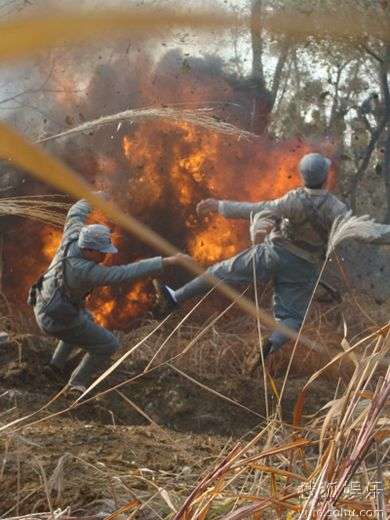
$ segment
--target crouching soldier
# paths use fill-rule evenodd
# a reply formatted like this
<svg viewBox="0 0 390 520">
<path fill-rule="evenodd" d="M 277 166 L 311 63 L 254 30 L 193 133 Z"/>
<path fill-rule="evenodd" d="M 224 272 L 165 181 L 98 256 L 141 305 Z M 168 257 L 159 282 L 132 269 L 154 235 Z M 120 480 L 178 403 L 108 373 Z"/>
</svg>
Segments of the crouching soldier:
<svg viewBox="0 0 390 520">
<path fill-rule="evenodd" d="M 330 160 L 319 154 L 314 153 L 304 156 L 298 165 L 304 187 L 290 191 L 284 196 L 275 200 L 255 203 L 224 201 L 209 199 L 200 202 L 197 208 L 198 214 L 219 213 L 228 218 L 243 218 L 248 219 L 259 212 L 267 212 L 266 220 L 272 223 L 266 231 L 270 231 L 262 244 L 257 244 L 234 257 L 213 265 L 208 269 L 208 273 L 230 284 L 247 284 L 253 281 L 253 262 L 255 266 L 257 280 L 261 283 L 273 281 L 273 307 L 275 319 L 291 329 L 298 331 L 301 325 L 311 297 L 324 256 L 331 227 L 335 218 L 348 212 L 345 204 L 324 188 L 330 166 Z M 176 291 L 155 281 L 159 314 L 170 312 L 187 300 L 207 292 L 210 286 L 206 277 L 200 275 Z M 264 357 L 282 347 L 288 339 L 283 333 L 275 330 L 263 345 Z"/>
<path fill-rule="evenodd" d="M 117 338 L 109 331 L 95 323 L 91 315 L 85 308 L 85 298 L 97 287 L 119 285 L 144 277 L 158 274 L 167 266 L 179 263 L 181 255 L 164 258 L 159 257 L 143 260 L 130 264 L 110 267 L 101 265 L 107 254 L 114 254 L 118 252 L 111 240 L 111 232 L 106 226 L 97 224 L 83 225 L 90 211 L 90 207 L 86 200 L 81 200 L 72 206 L 67 216 L 62 241 L 47 271 L 30 290 L 29 303 L 33 306 L 37 322 L 42 331 L 60 340 L 47 369 L 54 376 L 62 376 L 63 371 L 73 349 L 79 347 L 86 352 L 81 362 L 71 375 L 69 386 L 72 391 L 82 393 L 94 374 L 99 370 L 104 369 L 111 356 L 119 347 Z"/>
</svg>

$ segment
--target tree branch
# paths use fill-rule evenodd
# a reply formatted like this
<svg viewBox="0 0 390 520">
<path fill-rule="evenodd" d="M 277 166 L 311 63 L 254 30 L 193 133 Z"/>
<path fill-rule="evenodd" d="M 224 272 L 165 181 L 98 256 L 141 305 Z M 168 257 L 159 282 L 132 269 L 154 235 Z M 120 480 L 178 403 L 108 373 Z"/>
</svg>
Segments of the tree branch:
<svg viewBox="0 0 390 520">
<path fill-rule="evenodd" d="M 282 75 L 284 67 L 286 63 L 290 47 L 286 40 L 283 44 L 274 73 L 272 84 L 271 95 L 272 108 L 274 106 L 279 88 Z"/>
<path fill-rule="evenodd" d="M 366 44 L 362 44 L 362 48 L 370 55 L 376 60 L 381 63 L 383 63 L 383 59 L 374 51 Z"/>
<path fill-rule="evenodd" d="M 261 88 L 265 88 L 265 82 L 263 64 L 262 60 L 263 54 L 263 49 L 262 28 L 261 24 L 262 6 L 262 0 L 252 0 L 251 5 L 251 31 L 252 53 L 252 76 L 259 84 Z"/>
<path fill-rule="evenodd" d="M 386 202 L 385 223 L 390 223 L 390 203 L 389 199 L 390 195 L 390 90 L 388 76 L 390 65 L 390 44 L 385 45 L 385 52 L 384 59 L 381 63 L 380 66 L 379 76 L 381 81 L 381 87 L 384 105 L 384 119 L 387 124 L 387 134 L 385 142 L 383 163 L 382 164 L 382 174 L 385 182 L 386 198 Z"/>
<path fill-rule="evenodd" d="M 387 120 L 383 118 L 379 126 L 372 132 L 370 141 L 367 147 L 366 151 L 359 168 L 355 175 L 352 179 L 350 187 L 351 199 L 351 208 L 354 212 L 356 209 L 357 187 L 364 175 L 369 164 L 372 154 L 379 139 L 382 133 L 386 126 Z"/>
<path fill-rule="evenodd" d="M 371 156 L 380 137 L 390 122 L 390 90 L 387 76 L 388 72 L 390 57 L 390 47 L 389 43 L 386 47 L 386 52 L 385 59 L 381 60 L 379 66 L 379 75 L 384 103 L 384 109 L 382 117 L 376 129 L 372 131 L 371 138 L 364 157 L 358 170 L 351 183 L 351 207 L 353 211 L 356 209 L 356 203 L 357 187 L 360 181 L 363 177 L 369 164 Z M 390 194 L 390 172 L 386 171 L 390 168 L 389 164 L 386 170 L 386 162 L 382 170 L 384 175 L 385 181 L 386 192 L 389 197 Z M 388 211 L 388 215 L 390 219 L 390 210 Z"/>
</svg>

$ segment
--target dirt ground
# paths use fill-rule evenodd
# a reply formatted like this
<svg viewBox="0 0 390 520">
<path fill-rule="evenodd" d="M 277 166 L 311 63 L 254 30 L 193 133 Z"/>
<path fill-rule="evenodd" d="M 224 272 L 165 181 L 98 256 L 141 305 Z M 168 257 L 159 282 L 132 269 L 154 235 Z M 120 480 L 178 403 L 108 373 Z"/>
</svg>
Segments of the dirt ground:
<svg viewBox="0 0 390 520">
<path fill-rule="evenodd" d="M 207 377 L 188 371 L 185 376 L 169 367 L 162 367 L 75 409 L 63 412 L 73 402 L 62 395 L 47 408 L 7 431 L 1 438 L 1 470 L 0 512 L 5 517 L 71 506 L 73 511 L 107 514 L 121 504 L 122 495 L 130 492 L 143 501 L 168 485 L 173 498 L 159 499 L 169 509 L 169 500 L 176 501 L 175 508 L 201 474 L 216 463 L 218 456 L 237 439 L 261 427 L 265 410 L 263 381 L 260 373 L 252 377 L 222 375 Z M 39 337 L 27 336 L 2 348 L 0 358 L 0 420 L 3 425 L 40 409 L 60 390 L 62 383 L 49 380 L 42 370 L 53 348 L 51 340 Z M 134 377 L 142 371 L 142 362 L 138 360 L 125 364 L 96 390 L 95 394 Z M 283 403 L 283 420 L 290 421 L 295 400 L 306 379 L 289 380 Z M 318 392 L 307 404 L 307 409 L 312 410 L 331 399 L 335 389 L 326 380 L 318 383 Z M 275 407 L 275 396 L 269 391 L 270 408 Z M 275 382 L 280 388 L 282 381 L 276 377 Z M 58 416 L 44 419 L 58 412 Z M 45 493 L 45 481 L 49 492 Z M 47 495 L 51 497 L 50 508 Z"/>
<path fill-rule="evenodd" d="M 0 348 L 0 427 L 24 417 L 0 434 L 0 515 L 5 518 L 37 512 L 69 509 L 72 516 L 103 518 L 130 501 L 128 497 L 145 505 L 135 518 L 160 518 L 178 508 L 205 471 L 215 467 L 220 457 L 240 439 L 249 438 L 263 426 L 266 410 L 263 375 L 259 369 L 249 377 L 240 368 L 247 351 L 253 347 L 245 334 L 213 330 L 203 338 L 196 355 L 143 374 L 146 363 L 162 341 L 158 336 L 155 343 L 145 343 L 142 354 L 132 356 L 91 393 L 92 398 L 69 410 L 74 401 L 62 394 L 47 406 L 66 381 L 54 381 L 46 376 L 43 367 L 49 360 L 54 344 L 51 339 L 27 334 L 13 337 L 11 343 Z M 282 403 L 282 421 L 290 423 L 297 398 L 313 369 L 313 358 L 322 366 L 325 359 L 319 360 L 316 352 L 298 357 L 286 386 Z M 348 379 L 348 371 L 339 365 L 316 381 L 305 402 L 304 414 L 313 414 L 334 397 L 337 385 Z M 289 357 L 288 348 L 269 368 L 277 390 L 281 389 Z M 149 325 L 125 339 L 124 344 L 132 345 L 138 334 L 142 337 L 151 329 Z M 276 408 L 276 398 L 268 383 L 268 402 L 270 413 Z M 69 374 L 78 360 L 77 355 L 69 367 Z M 188 329 L 188 337 L 194 337 L 194 329 Z M 241 357 L 231 355 L 239 349 Z M 221 504 L 220 514 L 228 504 Z"/>
</svg>

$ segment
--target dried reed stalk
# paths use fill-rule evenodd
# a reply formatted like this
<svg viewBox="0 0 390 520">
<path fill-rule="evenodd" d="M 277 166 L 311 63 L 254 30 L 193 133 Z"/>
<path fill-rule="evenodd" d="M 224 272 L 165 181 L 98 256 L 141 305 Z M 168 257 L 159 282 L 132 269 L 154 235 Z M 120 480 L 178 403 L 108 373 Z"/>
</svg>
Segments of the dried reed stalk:
<svg viewBox="0 0 390 520">
<path fill-rule="evenodd" d="M 389 350 L 388 337 L 377 340 L 374 351 L 367 354 L 355 371 L 345 392 L 327 407 L 331 410 L 320 419 L 311 420 L 292 437 L 286 426 L 272 418 L 268 421 L 266 429 L 272 429 L 275 441 L 269 448 L 259 445 L 264 430 L 243 447 L 238 444 L 228 456 L 195 487 L 176 515 L 174 520 L 204 518 L 210 507 L 224 497 L 233 481 L 246 475 L 247 480 L 255 469 L 268 472 L 269 496 L 265 493 L 264 482 L 258 491 L 240 495 L 235 503 L 235 508 L 226 515 L 217 517 L 223 520 L 247 518 L 259 511 L 272 508 L 280 514 L 285 509 L 300 514 L 299 519 L 325 519 L 333 507 L 343 507 L 349 510 L 362 510 L 371 507 L 367 501 L 346 499 L 342 497 L 343 490 L 366 456 L 378 432 L 378 424 L 386 402 L 390 394 L 390 368 L 384 378 L 377 381 L 375 392 L 371 395 L 367 390 L 377 379 L 377 370 Z M 323 450 L 319 449 L 313 457 L 310 465 L 302 463 L 306 451 L 322 444 L 327 447 Z M 312 492 L 306 502 L 302 504 L 302 493 L 299 489 L 299 481 L 312 486 Z M 323 489 L 331 480 L 334 485 L 332 494 L 324 499 Z M 290 453 L 298 455 L 289 459 L 298 462 L 295 466 L 285 466 L 288 459 L 284 454 Z M 256 461 L 267 458 L 268 462 L 264 467 Z M 376 477 L 375 467 L 370 469 L 371 478 Z M 248 455 L 248 450 L 254 448 L 257 453 Z M 277 440 L 281 435 L 284 440 L 279 446 Z M 369 335 L 364 340 L 369 343 L 373 337 Z M 381 337 L 388 332 L 378 329 Z M 278 469 L 278 457 L 283 464 Z M 277 485 L 277 474 L 282 481 Z M 375 452 L 376 461 L 381 459 Z"/>
<path fill-rule="evenodd" d="M 34 220 L 60 227 L 64 225 L 66 212 L 69 208 L 69 203 L 59 202 L 56 196 L 50 195 L 41 195 L 37 196 L 15 197 L 0 198 L 0 216 L 17 216 Z"/>
<path fill-rule="evenodd" d="M 259 212 L 255 214 L 251 220 L 250 229 L 250 233 L 251 241 L 253 244 L 265 237 L 265 235 L 269 233 L 270 229 L 275 225 L 275 220 L 273 215 L 271 211 L 265 210 Z"/>
<path fill-rule="evenodd" d="M 188 12 L 181 9 L 141 9 L 134 7 L 120 10 L 109 9 L 83 13 L 50 11 L 44 15 L 22 19 L 16 18 L 8 20 L 1 24 L 3 39 L 0 43 L 0 60 L 19 59 L 36 53 L 66 41 L 76 43 L 95 39 L 103 34 L 127 34 L 131 31 L 152 35 L 161 34 L 161 30 L 189 28 L 202 30 L 221 29 L 229 29 L 233 27 L 249 27 L 251 20 L 246 16 L 238 16 L 220 9 L 202 10 Z M 277 37 L 281 36 L 296 41 L 305 41 L 310 38 L 318 40 L 338 39 L 347 42 L 365 41 L 368 34 L 385 42 L 390 41 L 389 30 L 389 15 L 387 9 L 377 8 L 357 9 L 353 2 L 344 2 L 345 6 L 327 10 L 318 8 L 297 10 L 290 8 L 274 9 L 265 13 L 261 18 L 262 27 Z"/>
<path fill-rule="evenodd" d="M 350 210 L 346 215 L 338 217 L 334 220 L 328 240 L 327 259 L 330 255 L 341 242 L 350 239 L 355 239 L 361 241 L 372 241 L 376 238 L 379 238 L 379 234 L 382 226 L 374 221 L 369 215 L 358 216 L 354 216 Z"/>
<path fill-rule="evenodd" d="M 198 17 L 192 14 L 179 16 L 171 12 L 148 14 L 129 11 L 122 13 L 110 13 L 52 17 L 5 23 L 2 27 L 2 41 L 0 52 L 1 58 L 22 57 L 66 39 L 75 41 L 96 36 L 104 31 L 118 29 L 127 30 L 136 27 L 150 33 L 160 29 L 162 25 L 209 27 L 214 26 L 226 27 L 236 21 L 231 17 L 223 19 L 213 11 L 208 16 Z M 390 388 L 388 375 L 378 385 L 375 393 L 365 411 L 358 416 L 358 423 L 352 412 L 357 408 L 358 392 L 367 387 L 367 380 L 356 377 L 357 387 L 344 416 L 335 432 L 333 423 L 324 429 L 323 436 L 324 443 L 345 440 L 346 452 L 342 449 L 334 452 L 338 457 L 333 475 L 338 478 L 337 491 L 331 501 L 323 504 L 324 515 L 336 501 L 344 485 L 356 469 L 370 445 L 381 410 Z M 342 9 L 329 13 L 301 13 L 288 11 L 273 11 L 264 21 L 264 27 L 276 34 L 280 33 L 287 34 L 294 38 L 305 38 L 309 36 L 325 38 L 332 36 L 365 40 L 367 33 L 389 42 L 388 17 L 385 12 L 381 20 L 374 16 L 351 11 L 347 20 Z M 230 475 L 230 483 L 236 476 L 235 470 L 253 472 L 253 461 L 265 457 L 280 465 L 288 465 L 287 453 L 295 450 L 303 456 L 305 447 L 314 445 L 308 439 L 295 439 L 288 443 L 291 432 L 285 424 L 277 431 L 278 437 L 285 435 L 284 442 L 276 442 L 276 448 L 264 449 L 258 444 L 263 431 L 243 447 L 239 443 L 212 472 L 208 472 L 186 501 L 175 518 L 190 518 L 191 511 L 201 511 L 199 501 L 209 504 L 210 499 L 215 501 L 225 490 L 224 480 Z M 18 139 L 8 127 L 1 125 L 2 143 L 2 152 L 5 157 L 10 157 L 21 166 L 26 166 L 39 177 L 52 182 L 74 194 L 89 196 L 90 201 L 113 216 L 128 229 L 148 239 L 165 252 L 173 251 L 171 246 L 149 232 L 108 204 L 99 203 L 98 199 L 89 194 L 88 187 L 50 158 L 40 154 L 38 150 Z M 286 499 L 297 495 L 297 490 L 288 481 L 281 484 L 274 480 L 270 480 L 270 497 L 239 496 L 238 498 L 254 505 L 235 514 L 235 518 L 243 518 L 275 502 L 286 503 Z M 320 472 L 312 475 L 303 474 L 309 481 L 314 481 L 319 474 L 320 482 L 325 480 L 325 469 L 324 458 L 320 458 L 316 467 Z M 296 430 L 295 436 L 318 436 L 318 431 L 309 424 L 302 430 Z M 340 236 L 351 236 L 352 228 L 344 227 Z M 216 130 L 215 124 L 201 117 L 204 125 L 211 125 Z M 237 135 L 236 130 L 224 127 L 224 131 Z M 249 449 L 257 450 L 257 455 L 248 455 Z M 227 295 L 234 299 L 238 295 L 228 291 Z M 336 229 L 332 247 L 337 246 Z M 367 375 L 373 381 L 374 371 Z M 45 518 L 54 517 L 52 510 Z M 357 431 L 357 438 L 352 434 Z"/>
<path fill-rule="evenodd" d="M 330 496 L 323 501 L 319 501 L 317 508 L 318 514 L 318 520 L 322 520 L 328 517 L 330 511 L 340 497 L 346 485 L 361 463 L 374 439 L 374 435 L 376 426 L 380 417 L 381 412 L 390 395 L 390 367 L 384 379 L 379 380 L 374 394 L 367 407 L 364 421 L 361 425 L 357 433 L 352 429 L 343 428 L 349 435 L 343 435 L 341 431 L 337 431 L 337 436 L 348 449 L 342 450 L 345 452 L 344 456 L 337 461 L 337 465 L 333 477 L 333 482 L 336 483 L 333 491 Z"/>
<path fill-rule="evenodd" d="M 257 135 L 220 120 L 217 117 L 213 116 L 214 108 L 210 107 L 194 109 L 182 109 L 171 107 L 167 107 L 157 108 L 151 107 L 149 108 L 131 109 L 119 113 L 106 116 L 84 123 L 71 129 L 39 140 L 39 143 L 50 141 L 64 137 L 68 137 L 77 133 L 88 132 L 99 127 L 112 124 L 119 124 L 125 121 L 133 121 L 160 118 L 169 120 L 179 124 L 184 122 L 207 129 L 207 130 L 235 137 L 246 140 L 254 140 L 259 139 Z"/>
</svg>

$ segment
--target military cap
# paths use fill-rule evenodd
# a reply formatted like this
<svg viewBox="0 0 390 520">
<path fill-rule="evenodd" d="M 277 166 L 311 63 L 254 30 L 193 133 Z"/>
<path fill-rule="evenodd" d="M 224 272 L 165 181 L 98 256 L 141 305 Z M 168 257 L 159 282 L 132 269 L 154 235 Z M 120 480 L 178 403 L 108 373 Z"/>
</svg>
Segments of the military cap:
<svg viewBox="0 0 390 520">
<path fill-rule="evenodd" d="M 99 224 L 94 224 L 88 225 L 82 227 L 78 240 L 78 247 L 85 249 L 89 249 L 98 251 L 102 253 L 111 253 L 113 254 L 118 252 L 117 248 L 112 244 L 111 237 L 111 231 L 107 226 Z"/>
</svg>

